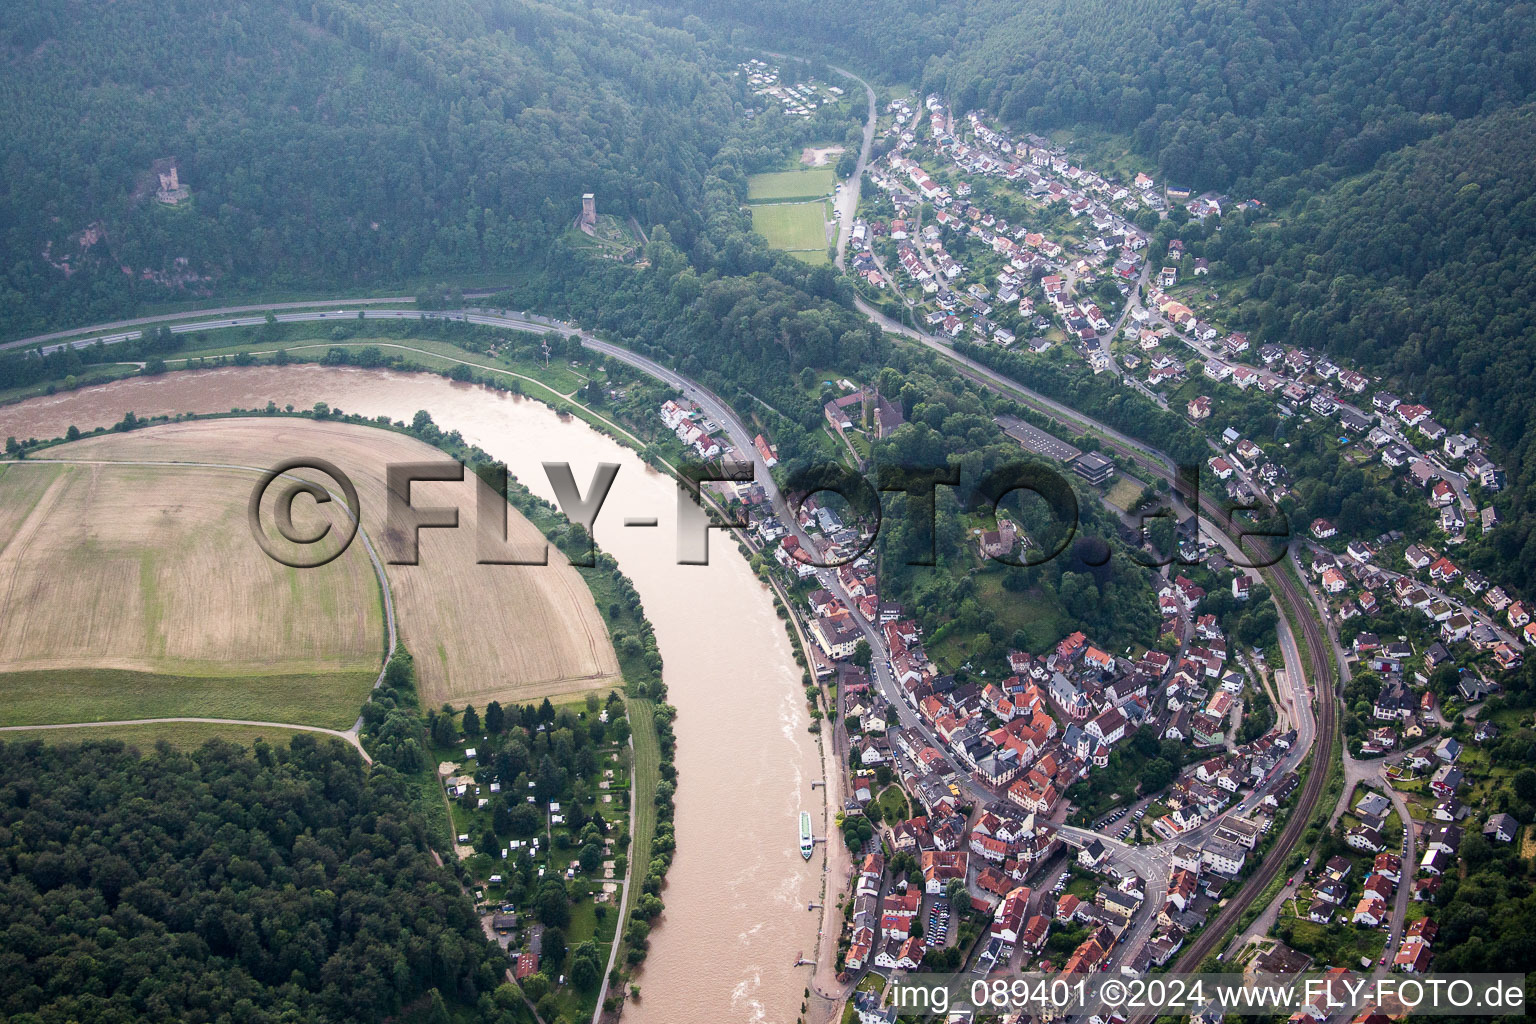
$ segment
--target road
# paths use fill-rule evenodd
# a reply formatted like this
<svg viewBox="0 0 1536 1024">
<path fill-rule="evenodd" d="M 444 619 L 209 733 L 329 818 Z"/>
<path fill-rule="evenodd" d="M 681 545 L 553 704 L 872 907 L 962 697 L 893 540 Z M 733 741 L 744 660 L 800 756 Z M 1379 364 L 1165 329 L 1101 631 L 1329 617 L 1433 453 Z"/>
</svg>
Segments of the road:
<svg viewBox="0 0 1536 1024">
<path fill-rule="evenodd" d="M 1121 375 L 1121 369 L 1112 349 L 1112 341 L 1119 334 L 1127 319 L 1135 309 L 1140 308 L 1139 292 L 1147 283 L 1150 273 L 1150 262 L 1144 262 L 1141 271 L 1129 294 L 1120 314 L 1109 331 L 1098 335 L 1096 341 L 1103 356 L 1107 359 L 1110 371 Z M 1127 375 L 1123 378 L 1139 384 Z"/>
<path fill-rule="evenodd" d="M 234 315 L 246 313 L 326 307 L 353 307 L 370 304 L 403 304 L 416 302 L 413 296 L 396 297 L 320 300 L 309 302 L 293 302 L 223 307 L 217 309 L 155 315 L 117 321 L 103 324 L 57 331 L 0 344 L 0 349 L 22 348 L 77 336 L 84 333 L 111 332 L 153 324 L 211 315 Z"/>
<path fill-rule="evenodd" d="M 610 945 L 610 956 L 595 1004 L 592 1019 L 593 1024 L 599 1024 L 604 1011 L 604 1004 L 608 996 L 610 981 L 616 966 L 619 949 L 623 944 L 621 935 L 616 935 Z M 626 860 L 626 868 L 623 878 L 619 880 L 619 897 L 616 912 L 616 921 L 625 922 L 630 888 L 637 867 Z M 636 773 L 631 772 L 628 793 L 628 821 L 633 823 L 635 819 L 635 803 L 638 783 Z M 627 741 L 632 765 L 634 744 L 632 734 Z"/>
<path fill-rule="evenodd" d="M 583 346 L 632 366 L 674 387 L 726 430 L 737 450 L 736 457 L 749 459 L 775 510 L 803 544 L 807 542 L 751 440 L 753 435 L 723 400 L 696 383 L 650 359 L 557 320 L 535 314 L 468 310 L 432 313 L 411 309 L 368 309 L 364 318 L 409 318 L 440 317 L 521 330 L 555 329 L 578 334 Z M 1157 450 L 958 353 L 937 338 L 889 319 L 860 299 L 858 308 L 887 331 L 917 341 L 955 363 L 967 378 L 1022 401 L 1062 421 L 1101 435 L 1111 449 L 1153 475 L 1172 480 L 1175 472 L 1173 461 Z M 1179 959 L 1178 968 L 1187 970 L 1208 955 L 1246 908 L 1275 877 L 1300 836 L 1322 792 L 1327 772 L 1322 760 L 1332 748 L 1335 729 L 1335 701 L 1331 693 L 1318 704 L 1317 748 L 1322 756 L 1309 776 L 1285 829 L 1258 870 Z M 826 573 L 823 582 L 853 610 L 853 618 L 870 645 L 876 686 L 897 711 L 903 726 L 931 735 L 899 690 L 889 668 L 889 653 L 877 628 L 861 616 L 834 574 Z M 1286 573 L 1269 568 L 1259 572 L 1277 599 L 1290 608 L 1306 634 L 1310 664 L 1294 685 L 1304 686 L 1304 678 L 1320 680 L 1332 678 L 1322 653 L 1327 649 L 1313 610 Z M 210 311 L 214 319 L 176 325 L 173 330 L 204 330 L 264 323 L 265 316 L 243 316 L 251 307 L 233 307 Z M 311 309 L 277 314 L 279 322 L 315 321 L 356 315 L 351 313 Z M 1223 534 L 1224 517 L 1209 498 L 1201 497 L 1201 509 L 1213 534 Z M 996 798 L 961 772 L 957 777 L 972 798 L 984 806 Z M 121 331 L 102 339 L 111 343 L 137 336 L 137 331 Z M 96 340 L 92 330 L 87 329 L 74 333 L 93 336 L 69 342 L 78 345 Z"/>
<path fill-rule="evenodd" d="M 1251 903 L 1273 882 L 1299 840 L 1323 792 L 1336 729 L 1336 695 L 1330 692 L 1318 703 L 1317 726 L 1309 742 L 1299 729 L 1298 741 L 1284 763 L 1288 768 L 1297 766 L 1314 745 L 1318 755 L 1284 829 L 1257 870 L 1217 914 L 1177 961 L 1175 970 L 1190 971 L 1215 949 Z M 916 340 L 960 365 L 963 374 L 985 386 L 1022 399 L 1040 411 L 1103 435 L 1111 448 L 1153 474 L 1171 482 L 1175 476 L 1173 462 L 1166 455 L 958 353 L 935 336 L 897 323 L 859 299 L 859 308 L 888 331 Z M 1332 679 L 1327 663 L 1323 661 L 1324 639 L 1316 615 L 1288 574 L 1270 567 L 1257 571 L 1282 607 L 1288 606 L 1306 634 L 1309 660 L 1303 663 L 1284 614 L 1277 626 L 1287 663 L 1301 670 L 1288 673 L 1298 710 L 1308 705 L 1307 680 Z M 1207 495 L 1201 495 L 1200 504 L 1208 533 L 1222 541 L 1231 555 L 1237 547 L 1222 529 L 1228 518 Z M 1179 841 L 1198 840 L 1213 825 L 1207 824 Z M 1129 953 L 1133 948 L 1124 943 L 1120 948 Z"/>
<path fill-rule="evenodd" d="M 1408 802 L 1384 774 L 1386 759 L 1364 760 L 1352 757 L 1347 748 L 1343 752 L 1344 784 L 1339 803 L 1334 809 L 1330 825 L 1347 809 L 1357 787 L 1363 784 L 1372 784 L 1387 795 L 1397 812 L 1404 829 L 1404 846 L 1399 852 L 1402 859 L 1400 878 L 1394 896 L 1394 910 L 1384 951 L 1389 959 L 1387 965 L 1378 967 L 1375 972 L 1380 977 L 1390 969 L 1390 960 L 1400 944 L 1406 924 L 1407 905 L 1411 896 L 1412 880 L 1417 862 L 1417 848 L 1414 822 Z M 1351 677 L 1347 652 L 1338 637 L 1336 628 L 1326 615 L 1326 599 L 1309 582 L 1306 588 L 1319 616 L 1327 623 L 1328 642 L 1339 670 L 1342 682 L 1347 683 Z M 1423 748 L 1431 745 L 1436 741 L 1432 738 L 1416 745 Z M 1293 558 L 1299 574 L 1300 560 L 1293 552 Z"/>
<path fill-rule="evenodd" d="M 1404 829 L 1404 843 L 1400 852 L 1401 860 L 1399 879 L 1394 898 L 1394 908 L 1387 941 L 1384 951 L 1387 958 L 1387 964 L 1378 968 L 1377 975 L 1383 975 L 1390 969 L 1391 959 L 1399 949 L 1407 923 L 1406 917 L 1418 861 L 1414 821 L 1408 804 L 1404 796 L 1383 777 L 1377 776 L 1384 790 L 1393 803 Z"/>
<path fill-rule="evenodd" d="M 846 254 L 858 205 L 863 174 L 871 151 L 877 116 L 875 93 L 869 83 L 851 72 L 835 66 L 831 69 L 862 86 L 866 93 L 868 108 L 861 149 L 854 170 L 845 183 L 835 207 L 840 225 L 835 263 L 836 268 L 840 271 L 846 270 Z"/>
<path fill-rule="evenodd" d="M 1468 491 L 1469 483 L 1465 475 L 1451 470 L 1438 455 L 1423 452 L 1403 434 L 1399 423 L 1390 411 L 1381 412 L 1353 405 L 1335 393 L 1334 399 L 1338 409 L 1352 411 L 1369 420 L 1374 416 L 1382 430 L 1409 452 L 1410 459 L 1422 459 L 1434 466 L 1439 475 L 1451 485 L 1464 512 L 1469 520 L 1477 505 Z M 1155 309 L 1148 309 L 1152 322 L 1167 328 L 1171 334 L 1207 361 L 1215 360 L 1233 367 L 1246 366 L 1257 371 L 1257 367 L 1236 361 L 1224 349 L 1217 349 L 1186 334 Z M 1298 380 L 1265 368 L 1264 370 L 1288 384 Z M 1141 391 L 1148 391 L 1139 382 L 1134 382 Z"/>
<path fill-rule="evenodd" d="M 1424 583 L 1412 577 L 1415 586 L 1437 601 L 1443 601 L 1457 612 L 1467 615 L 1473 622 L 1482 623 L 1493 629 L 1500 639 L 1518 650 L 1526 646 L 1524 639 L 1506 627 L 1507 620 L 1501 620 L 1482 611 L 1475 601 L 1465 601 L 1433 583 Z M 1390 584 L 1408 575 L 1392 569 L 1372 563 Z M 1304 544 L 1311 552 L 1326 552 L 1327 549 L 1307 539 Z"/>
<path fill-rule="evenodd" d="M 748 458 L 777 515 L 804 545 L 810 545 L 752 442 L 753 434 L 725 402 L 701 386 L 654 361 L 564 323 L 534 314 L 465 310 L 431 315 L 415 309 L 368 309 L 364 318 L 418 318 L 437 316 L 514 329 L 555 329 L 579 334 L 583 346 L 634 367 L 675 388 L 725 429 L 736 450 L 735 458 Z M 1319 755 L 1282 833 L 1258 869 L 1180 957 L 1175 969 L 1188 970 L 1212 952 L 1239 916 L 1278 874 L 1314 811 L 1328 773 L 1324 762 L 1334 744 L 1336 698 L 1331 692 L 1319 704 L 1315 737 Z M 987 387 L 1023 401 L 1057 419 L 1103 436 L 1112 450 L 1156 476 L 1172 481 L 1176 467 L 1166 455 L 959 353 L 940 339 L 892 320 L 859 298 L 857 308 L 883 329 L 918 342 L 958 365 L 963 375 Z M 138 328 L 167 321 L 178 332 L 258 325 L 271 310 L 279 322 L 314 321 L 355 315 L 333 308 L 412 301 L 396 298 L 226 307 L 199 314 L 223 319 L 174 324 L 197 314 L 167 314 L 27 338 L 0 347 L 83 345 L 100 339 L 110 344 L 139 336 Z M 1291 610 L 1306 635 L 1309 664 L 1301 671 L 1287 670 L 1297 710 L 1308 705 L 1306 679 L 1332 679 L 1323 655 L 1326 643 L 1315 615 L 1286 571 L 1259 570 L 1275 598 Z M 861 615 L 833 572 L 821 572 L 822 583 L 847 605 L 870 647 L 875 686 L 897 712 L 902 724 L 943 749 L 903 696 L 891 672 L 883 635 Z M 836 205 L 840 226 L 835 265 L 843 269 L 876 122 L 875 95 L 868 83 L 845 69 L 833 69 L 864 87 L 869 105 L 857 166 Z M 1125 848 L 1143 851 L 1127 859 L 1151 884 L 1166 872 L 1152 848 Z M 1215 504 L 1203 496 L 1199 504 L 1213 535 L 1234 550 Z M 962 771 L 956 777 L 974 803 L 984 807 L 996 798 Z M 1279 627 L 1287 667 L 1303 665 L 1284 615 Z M 1288 758 L 1297 764 L 1313 742 L 1298 729 L 1298 741 Z M 1145 913 L 1122 952 L 1139 947 L 1135 931 L 1149 932 L 1153 913 Z M 1115 323 L 1116 332 L 1139 302 L 1134 292 Z M 1100 348 L 1115 363 L 1105 339 Z M 1301 714 L 1302 723 L 1311 724 L 1311 715 Z M 391 612 L 390 628 L 393 647 L 394 626 Z"/>
<path fill-rule="evenodd" d="M 1322 795 L 1329 772 L 1329 761 L 1337 730 L 1337 696 L 1332 687 L 1332 672 L 1325 658 L 1325 639 L 1317 622 L 1288 573 L 1271 569 L 1261 571 L 1272 593 L 1283 593 L 1285 603 L 1291 607 L 1302 625 L 1307 645 L 1308 678 L 1318 681 L 1320 698 L 1316 703 L 1317 729 L 1314 747 L 1316 753 L 1295 805 L 1274 845 L 1238 892 L 1207 925 L 1195 942 L 1188 946 L 1175 965 L 1177 971 L 1195 970 L 1207 956 L 1221 947 L 1227 934 L 1251 903 L 1281 874 L 1291 853 L 1305 830 Z M 1329 681 L 1327 694 L 1321 690 L 1323 680 Z"/>
<path fill-rule="evenodd" d="M 1168 456 L 1072 408 L 1030 388 L 956 351 L 941 338 L 897 322 L 859 297 L 854 302 L 858 309 L 886 331 L 920 343 L 956 364 L 965 378 L 1016 399 L 1081 430 L 1096 433 L 1108 440 L 1116 451 L 1140 463 L 1146 463 L 1160 468 L 1151 470 L 1171 478 L 1176 466 Z"/>
</svg>

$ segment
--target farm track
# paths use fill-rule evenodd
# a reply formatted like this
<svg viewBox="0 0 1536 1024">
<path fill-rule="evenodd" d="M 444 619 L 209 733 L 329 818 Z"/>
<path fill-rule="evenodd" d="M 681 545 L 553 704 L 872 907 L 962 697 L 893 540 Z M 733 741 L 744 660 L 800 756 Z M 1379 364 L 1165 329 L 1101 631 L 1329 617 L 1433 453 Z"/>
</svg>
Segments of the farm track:
<svg viewBox="0 0 1536 1024">
<path fill-rule="evenodd" d="M 1337 734 L 1336 695 L 1325 652 L 1329 649 L 1315 613 L 1287 572 L 1265 568 L 1258 572 L 1302 627 L 1307 642 L 1310 680 L 1315 689 L 1328 682 L 1326 698 L 1317 703 L 1318 730 L 1313 745 L 1314 760 L 1291 817 L 1263 864 L 1178 960 L 1174 970 L 1187 971 L 1214 951 L 1232 925 L 1276 877 L 1304 831 L 1323 792 L 1328 772 L 1326 762 Z M 933 337 L 891 320 L 861 300 L 855 301 L 858 308 L 883 328 L 922 344 L 953 363 L 960 374 L 976 384 L 1025 404 L 1057 421 L 1098 434 L 1106 448 L 1155 476 L 1171 482 L 1176 479 L 1176 466 L 1166 455 L 956 352 Z M 612 343 L 600 342 L 582 332 L 585 345 L 634 365 L 649 375 L 681 387 L 697 389 L 692 381 Z M 1221 530 L 1231 527 L 1228 518 L 1208 498 L 1202 498 L 1199 509 Z M 478 316 L 476 322 L 522 326 L 516 319 Z M 533 322 L 545 327 L 557 322 L 535 317 Z M 1133 1024 L 1146 1024 L 1151 1018 L 1138 1018 Z M 224 310 L 213 310 L 202 315 L 216 315 Z M 89 333 L 89 327 L 71 333 Z"/>
<path fill-rule="evenodd" d="M 254 720 L 172 716 L 153 718 L 38 725 L 10 726 L 0 726 L 0 733 L 19 733 L 176 723 L 198 723 L 247 726 L 323 734 L 343 740 L 356 749 L 365 763 L 371 764 L 372 760 L 362 746 L 355 730 L 344 731 L 314 726 Z"/>
</svg>

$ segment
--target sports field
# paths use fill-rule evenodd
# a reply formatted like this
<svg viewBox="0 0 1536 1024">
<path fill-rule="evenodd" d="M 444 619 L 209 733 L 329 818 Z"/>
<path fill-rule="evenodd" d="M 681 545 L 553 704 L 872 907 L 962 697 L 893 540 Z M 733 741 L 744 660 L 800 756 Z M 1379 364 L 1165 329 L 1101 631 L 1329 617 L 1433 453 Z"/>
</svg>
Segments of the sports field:
<svg viewBox="0 0 1536 1024">
<path fill-rule="evenodd" d="M 414 505 L 460 506 L 461 530 L 421 530 L 418 565 L 386 565 L 400 636 L 415 656 L 423 706 L 532 699 L 618 685 L 619 671 L 607 630 L 582 579 L 552 547 L 549 566 L 477 565 L 474 483 L 417 483 L 411 488 Z M 49 450 L 49 457 L 80 460 L 201 462 L 265 468 L 287 458 L 314 454 L 335 464 L 354 480 L 362 509 L 363 530 L 384 557 L 385 467 L 391 463 L 445 460 L 443 453 L 405 435 L 361 426 L 290 419 L 249 418 L 164 425 L 120 435 L 105 435 Z M 240 672 L 266 676 L 286 672 L 313 673 L 319 660 L 337 653 L 314 644 L 302 660 L 286 637 L 303 633 L 293 608 L 298 604 L 323 621 L 366 605 L 369 625 L 362 633 L 360 658 L 371 680 L 382 660 L 384 635 L 378 585 L 361 539 L 330 567 L 296 570 L 272 564 L 255 545 L 245 521 L 245 503 L 257 478 L 251 471 L 198 471 L 229 474 L 238 481 L 235 523 L 219 520 L 218 543 L 249 561 L 253 572 L 281 575 L 283 587 L 269 587 L 259 594 L 263 621 L 279 625 L 263 634 L 267 647 L 285 652 L 282 667 L 243 666 Z M 182 608 L 177 633 L 195 636 L 205 628 L 217 636 L 247 605 L 208 605 L 211 621 L 204 625 L 196 608 Z M 327 569 L 350 562 L 356 588 L 343 597 L 310 594 Z M 290 705 L 237 716 L 337 727 L 337 716 L 291 717 L 305 709 Z M 201 657 L 188 664 L 155 664 L 157 672 L 185 675 L 234 674 L 226 664 Z M 542 540 L 534 527 L 509 508 L 509 532 L 514 543 L 532 544 Z M 197 575 L 157 588 L 153 599 L 164 602 L 166 590 L 198 588 Z M 366 684 L 351 702 L 340 728 L 349 727 L 366 695 Z M 295 523 L 316 508 L 305 498 L 295 505 Z M 94 714 L 50 719 L 64 721 L 134 716 Z M 104 467 L 114 472 L 154 473 L 141 467 Z M 94 651 L 111 650 L 104 637 L 93 635 Z M 142 558 L 164 558 L 152 544 Z M 114 534 L 107 517 L 96 528 Z M 157 713 L 210 714 L 202 710 Z M 169 473 L 194 472 L 178 466 Z M 97 667 L 119 667 L 101 660 Z"/>
<path fill-rule="evenodd" d="M 752 202 L 818 198 L 833 192 L 834 170 L 831 166 L 820 166 L 787 171 L 753 174 L 748 177 L 748 201 Z"/>
<path fill-rule="evenodd" d="M 823 203 L 819 202 L 807 203 L 760 205 L 751 207 L 754 230 L 765 237 L 772 248 L 789 251 L 804 250 L 824 251 L 828 247 Z"/>
</svg>

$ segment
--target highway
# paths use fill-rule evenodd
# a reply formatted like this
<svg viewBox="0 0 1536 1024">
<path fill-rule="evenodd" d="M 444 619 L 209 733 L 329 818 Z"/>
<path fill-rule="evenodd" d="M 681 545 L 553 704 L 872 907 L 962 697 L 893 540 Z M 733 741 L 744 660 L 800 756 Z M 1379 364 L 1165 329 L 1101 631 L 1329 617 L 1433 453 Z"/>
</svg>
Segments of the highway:
<svg viewBox="0 0 1536 1024">
<path fill-rule="evenodd" d="M 283 310 L 348 307 L 354 307 L 370 304 L 397 304 L 414 303 L 414 296 L 377 298 L 321 300 L 306 302 L 293 302 L 225 307 L 220 309 L 164 314 L 122 320 L 94 326 L 57 331 L 0 344 L 0 350 L 29 347 L 75 337 L 85 333 L 95 334 L 114 331 L 123 332 L 132 328 L 211 315 L 233 315 Z M 123 337 L 137 337 L 139 332 L 133 331 Z M 51 351 L 60 346 L 51 346 L 44 351 Z"/>
<path fill-rule="evenodd" d="M 753 435 L 723 400 L 696 383 L 650 359 L 563 322 L 533 313 L 474 309 L 429 312 L 415 309 L 369 308 L 362 311 L 363 319 L 446 319 L 520 330 L 557 330 L 578 335 L 583 346 L 634 367 L 675 388 L 725 429 L 736 450 L 734 457 L 750 460 L 777 513 L 803 544 L 808 542 L 751 441 Z M 1316 750 L 1321 753 L 1281 834 L 1259 868 L 1180 957 L 1175 969 L 1189 970 L 1214 951 L 1230 927 L 1282 869 L 1321 796 L 1336 729 L 1335 696 L 1331 691 L 1317 705 Z M 1112 451 L 1153 475 L 1172 482 L 1175 476 L 1174 463 L 1166 455 L 958 353 L 938 339 L 890 320 L 861 301 L 860 308 L 883 328 L 920 343 L 955 363 L 966 378 L 1099 436 Z M 1288 573 L 1269 568 L 1258 572 L 1271 591 L 1302 625 L 1307 647 L 1305 674 L 1292 685 L 1333 678 L 1324 657 L 1329 648 L 1310 605 Z M 888 650 L 876 625 L 863 618 L 833 573 L 824 573 L 822 582 L 848 605 L 871 650 L 875 686 L 897 711 L 902 724 L 933 741 L 932 734 L 907 702 L 890 671 Z M 357 318 L 357 311 L 309 307 L 298 311 L 275 307 L 231 307 L 209 311 L 204 319 L 191 320 L 186 313 L 170 328 L 178 333 L 260 325 L 267 318 L 257 310 L 271 310 L 277 322 L 308 322 Z M 121 323 L 71 332 L 69 338 L 48 346 L 47 337 L 23 340 L 12 345 L 43 343 L 50 349 L 66 345 L 82 346 L 100 340 L 110 345 L 138 337 L 141 331 Z M 1230 527 L 1213 501 L 1202 494 L 1199 507 L 1212 534 L 1223 534 Z M 955 777 L 978 807 L 994 802 L 996 797 L 961 772 Z"/>
</svg>

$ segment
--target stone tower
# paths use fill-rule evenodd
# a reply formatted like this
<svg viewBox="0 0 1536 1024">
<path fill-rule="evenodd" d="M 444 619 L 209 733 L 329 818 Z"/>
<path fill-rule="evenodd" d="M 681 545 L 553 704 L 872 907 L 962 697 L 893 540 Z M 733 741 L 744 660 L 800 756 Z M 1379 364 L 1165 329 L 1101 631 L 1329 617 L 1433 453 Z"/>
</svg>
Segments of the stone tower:
<svg viewBox="0 0 1536 1024">
<path fill-rule="evenodd" d="M 595 227 L 596 216 L 595 203 L 595 194 L 587 193 L 582 196 L 582 209 L 580 225 L 585 228 Z"/>
</svg>

